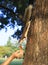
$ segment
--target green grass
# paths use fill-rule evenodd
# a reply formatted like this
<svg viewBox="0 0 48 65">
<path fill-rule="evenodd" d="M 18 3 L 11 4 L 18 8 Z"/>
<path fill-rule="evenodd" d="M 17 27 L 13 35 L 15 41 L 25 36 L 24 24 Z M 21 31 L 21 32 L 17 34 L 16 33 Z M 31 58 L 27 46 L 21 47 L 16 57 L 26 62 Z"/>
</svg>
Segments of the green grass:
<svg viewBox="0 0 48 65">
<path fill-rule="evenodd" d="M 23 61 L 23 59 L 15 59 L 8 65 L 22 65 Z M 5 60 L 6 59 L 0 59 L 0 64 L 2 64 Z"/>
</svg>

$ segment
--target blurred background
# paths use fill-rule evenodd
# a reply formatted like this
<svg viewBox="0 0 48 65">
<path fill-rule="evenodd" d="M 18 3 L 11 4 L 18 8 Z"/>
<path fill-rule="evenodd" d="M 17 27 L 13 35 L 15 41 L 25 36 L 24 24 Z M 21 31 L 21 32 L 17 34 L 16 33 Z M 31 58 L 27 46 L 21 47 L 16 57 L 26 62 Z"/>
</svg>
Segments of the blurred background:
<svg viewBox="0 0 48 65">
<path fill-rule="evenodd" d="M 0 63 L 4 62 L 2 61 L 8 58 L 11 54 L 19 49 L 19 47 L 18 49 L 19 43 L 18 42 L 21 37 L 25 24 L 24 23 L 22 20 L 24 13 L 25 9 L 28 5 L 29 0 L 0 0 Z M 25 52 L 26 42 L 27 40 L 26 39 L 22 42 L 22 46 Z M 23 59 L 23 58 L 22 57 L 22 59 Z M 21 62 L 22 64 L 22 61 Z"/>
</svg>

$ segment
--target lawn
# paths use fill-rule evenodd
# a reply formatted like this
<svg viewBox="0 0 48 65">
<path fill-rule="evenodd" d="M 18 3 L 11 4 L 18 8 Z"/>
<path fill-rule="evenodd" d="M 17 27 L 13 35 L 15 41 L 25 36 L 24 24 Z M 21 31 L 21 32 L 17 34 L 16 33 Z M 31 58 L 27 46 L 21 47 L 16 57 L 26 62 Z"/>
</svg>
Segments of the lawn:
<svg viewBox="0 0 48 65">
<path fill-rule="evenodd" d="M 23 61 L 23 59 L 15 59 L 8 65 L 22 65 Z M 6 60 L 4 59 L 0 59 L 0 64 Z"/>
</svg>

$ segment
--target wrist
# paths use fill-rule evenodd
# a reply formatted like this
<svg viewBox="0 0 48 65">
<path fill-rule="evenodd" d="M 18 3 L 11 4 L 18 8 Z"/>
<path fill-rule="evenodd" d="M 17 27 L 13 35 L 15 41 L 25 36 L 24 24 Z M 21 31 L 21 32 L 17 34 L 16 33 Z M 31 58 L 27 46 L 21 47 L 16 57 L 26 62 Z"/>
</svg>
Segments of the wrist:
<svg viewBox="0 0 48 65">
<path fill-rule="evenodd" d="M 13 60 L 15 58 L 15 54 L 13 52 L 12 56 Z"/>
</svg>

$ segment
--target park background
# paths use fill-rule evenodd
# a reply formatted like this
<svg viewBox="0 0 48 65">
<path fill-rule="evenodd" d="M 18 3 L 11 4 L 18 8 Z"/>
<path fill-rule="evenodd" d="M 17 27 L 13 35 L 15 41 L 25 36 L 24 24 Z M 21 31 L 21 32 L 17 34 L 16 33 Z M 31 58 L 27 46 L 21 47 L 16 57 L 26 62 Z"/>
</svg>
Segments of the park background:
<svg viewBox="0 0 48 65">
<path fill-rule="evenodd" d="M 0 64 L 6 60 L 11 54 L 19 49 L 19 43 L 18 42 L 21 37 L 22 32 L 24 27 L 24 25 L 21 18 L 22 16 L 23 15 L 24 15 L 25 8 L 28 6 L 28 2 L 30 1 L 26 0 L 27 1 L 23 0 L 24 1 L 20 0 L 19 1 L 17 0 L 0 0 Z M 20 65 L 21 65 L 23 61 L 24 57 L 20 59 L 14 59 L 11 63 L 10 65 L 14 65 L 12 64 L 17 65 L 15 64 Z M 24 49 L 25 52 L 26 42 L 28 40 L 25 40 L 22 42 L 22 46 Z"/>
</svg>

